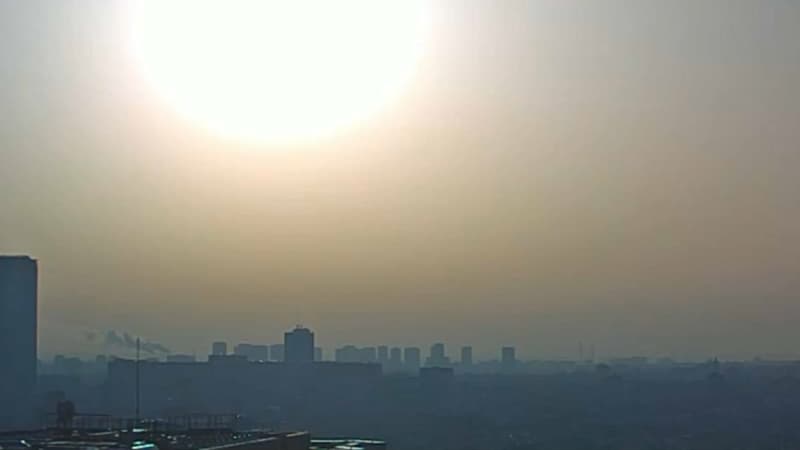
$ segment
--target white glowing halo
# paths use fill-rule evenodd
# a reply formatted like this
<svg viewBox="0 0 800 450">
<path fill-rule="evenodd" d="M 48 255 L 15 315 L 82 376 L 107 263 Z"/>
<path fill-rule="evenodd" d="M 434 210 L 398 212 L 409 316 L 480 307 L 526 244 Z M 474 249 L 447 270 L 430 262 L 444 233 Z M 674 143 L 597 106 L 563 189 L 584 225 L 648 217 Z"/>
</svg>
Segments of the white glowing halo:
<svg viewBox="0 0 800 450">
<path fill-rule="evenodd" d="M 283 0 L 141 0 L 131 7 L 132 48 L 144 76 L 167 102 L 188 120 L 221 135 L 251 140 L 291 140 L 311 138 L 332 133 L 368 117 L 399 96 L 412 77 L 421 57 L 428 29 L 428 9 L 424 0 Z"/>
</svg>

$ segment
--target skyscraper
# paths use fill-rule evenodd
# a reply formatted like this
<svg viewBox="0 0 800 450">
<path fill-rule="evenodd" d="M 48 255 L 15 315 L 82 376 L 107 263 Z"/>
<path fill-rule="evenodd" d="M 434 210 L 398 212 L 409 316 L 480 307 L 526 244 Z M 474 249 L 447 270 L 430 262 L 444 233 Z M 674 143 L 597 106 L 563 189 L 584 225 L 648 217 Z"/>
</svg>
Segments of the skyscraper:
<svg viewBox="0 0 800 450">
<path fill-rule="evenodd" d="M 314 334 L 308 329 L 298 325 L 295 329 L 284 334 L 284 345 L 285 353 L 284 358 L 287 363 L 309 363 L 314 361 Z"/>
<path fill-rule="evenodd" d="M 0 406 L 0 425 L 19 425 L 21 419 L 27 419 L 30 414 L 31 399 L 37 376 L 37 294 L 38 274 L 37 261 L 27 256 L 0 256 L 0 359 Z"/>
</svg>

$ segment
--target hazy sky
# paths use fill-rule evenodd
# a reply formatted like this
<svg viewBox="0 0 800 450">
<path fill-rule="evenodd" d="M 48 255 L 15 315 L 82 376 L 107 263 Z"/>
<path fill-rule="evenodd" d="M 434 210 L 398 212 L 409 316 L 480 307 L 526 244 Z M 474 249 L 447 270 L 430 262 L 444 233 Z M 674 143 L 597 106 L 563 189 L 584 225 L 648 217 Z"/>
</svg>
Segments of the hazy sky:
<svg viewBox="0 0 800 450">
<path fill-rule="evenodd" d="M 640 0 L 456 1 L 434 3 L 433 29 L 424 62 L 406 95 L 369 121 L 335 137 L 290 147 L 248 145 L 218 138 L 181 120 L 143 81 L 125 45 L 125 10 L 118 1 L 0 1 L 0 253 L 27 253 L 40 259 L 40 336 L 42 353 L 97 351 L 84 337 L 86 331 L 115 329 L 132 332 L 182 351 L 206 354 L 210 340 L 279 342 L 283 331 L 299 321 L 313 328 L 321 345 L 362 344 L 426 345 L 437 339 L 450 345 L 473 344 L 479 357 L 495 353 L 501 344 L 517 344 L 521 357 L 575 357 L 579 341 L 596 345 L 598 355 L 648 354 L 681 357 L 750 357 L 758 353 L 800 356 L 800 4 L 794 0 Z"/>
</svg>

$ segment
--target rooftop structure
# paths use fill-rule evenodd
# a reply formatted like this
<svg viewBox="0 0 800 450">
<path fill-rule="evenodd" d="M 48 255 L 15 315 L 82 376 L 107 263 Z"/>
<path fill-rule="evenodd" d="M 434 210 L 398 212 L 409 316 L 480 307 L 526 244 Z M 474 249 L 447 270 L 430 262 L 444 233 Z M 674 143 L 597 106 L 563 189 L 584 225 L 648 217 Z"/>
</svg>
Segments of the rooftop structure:
<svg viewBox="0 0 800 450">
<path fill-rule="evenodd" d="M 82 450 L 86 449 L 101 450 L 306 450 L 310 448 L 310 436 L 308 432 L 234 431 L 229 428 L 207 428 L 170 431 L 163 422 L 151 422 L 139 428 L 127 429 L 101 429 L 49 428 L 32 431 L 16 431 L 0 433 L 0 447 L 5 449 L 64 450 Z"/>
</svg>

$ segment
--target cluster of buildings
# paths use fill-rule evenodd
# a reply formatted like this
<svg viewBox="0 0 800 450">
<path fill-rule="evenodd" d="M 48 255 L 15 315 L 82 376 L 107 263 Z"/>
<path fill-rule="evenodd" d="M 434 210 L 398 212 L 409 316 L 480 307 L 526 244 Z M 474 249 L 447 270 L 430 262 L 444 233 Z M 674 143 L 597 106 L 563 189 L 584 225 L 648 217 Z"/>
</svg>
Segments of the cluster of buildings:
<svg viewBox="0 0 800 450">
<path fill-rule="evenodd" d="M 263 344 L 239 343 L 233 348 L 233 354 L 229 353 L 227 342 L 219 341 L 212 343 L 209 359 L 230 358 L 239 358 L 254 362 L 286 362 L 290 363 L 322 361 L 322 348 L 314 346 L 314 333 L 307 328 L 298 325 L 294 330 L 289 331 L 284 334 L 284 343 L 271 345 Z M 166 357 L 167 362 L 196 362 L 196 357 L 192 355 L 170 355 Z"/>
<path fill-rule="evenodd" d="M 452 359 L 447 355 L 445 344 L 441 343 L 434 343 L 430 348 L 427 356 L 423 359 L 422 349 L 418 347 L 391 347 L 383 345 L 375 347 L 370 346 L 360 347 L 349 345 L 336 349 L 335 356 L 335 362 L 379 363 L 386 373 L 398 372 L 417 373 L 421 367 L 450 368 L 467 373 L 474 370 L 476 362 L 473 358 L 473 346 L 462 346 L 460 350 L 460 359 Z M 502 347 L 500 356 L 500 360 L 503 367 L 509 370 L 513 370 L 517 366 L 516 351 L 514 347 Z"/>
<path fill-rule="evenodd" d="M 460 360 L 451 359 L 447 354 L 445 344 L 437 342 L 430 347 L 428 355 L 424 359 L 421 347 L 402 347 L 385 345 L 360 347 L 353 345 L 346 345 L 335 349 L 333 361 L 339 363 L 379 364 L 384 373 L 404 372 L 415 374 L 423 367 L 452 368 L 462 372 L 469 372 L 474 368 L 473 347 L 464 345 L 460 350 Z M 228 344 L 223 341 L 213 342 L 208 360 L 224 358 L 234 359 L 238 358 L 253 362 L 285 362 L 290 363 L 324 361 L 322 348 L 314 345 L 314 332 L 299 325 L 295 329 L 284 333 L 284 344 L 261 344 L 241 343 L 236 345 L 232 354 L 228 353 Z M 501 348 L 499 363 L 503 369 L 512 370 L 518 365 L 515 347 L 508 346 Z M 166 356 L 166 362 L 197 362 L 195 355 L 176 354 Z"/>
<path fill-rule="evenodd" d="M 282 404 L 291 404 L 288 392 L 296 400 L 312 386 L 319 391 L 334 393 L 348 392 L 357 397 L 385 373 L 405 373 L 411 375 L 446 377 L 457 371 L 469 372 L 474 366 L 472 347 L 462 346 L 459 359 L 450 359 L 443 343 L 433 344 L 425 357 L 420 347 L 403 347 L 383 345 L 360 347 L 348 345 L 335 349 L 332 359 L 326 360 L 320 347 L 316 346 L 314 332 L 300 325 L 285 333 L 281 344 L 239 343 L 230 352 L 227 342 L 213 342 L 207 360 L 198 361 L 195 355 L 173 354 L 162 360 L 133 360 L 101 356 L 89 362 L 58 355 L 49 366 L 37 360 L 37 298 L 38 268 L 37 261 L 27 256 L 0 256 L 0 352 L 4 363 L 0 375 L 0 404 L 11 406 L 0 408 L 0 428 L 9 428 L 37 420 L 31 407 L 44 392 L 79 391 L 81 383 L 95 375 L 94 385 L 104 384 L 104 406 L 114 413 L 131 415 L 134 397 L 145 411 L 158 412 L 223 407 L 230 411 L 239 410 L 251 400 L 284 398 Z M 510 370 L 517 364 L 514 347 L 504 347 L 501 352 L 501 366 Z M 68 378 L 65 374 L 80 376 L 80 380 Z"/>
<path fill-rule="evenodd" d="M 196 413 L 237 417 L 238 429 L 313 430 L 320 436 L 381 436 L 401 448 L 588 448 L 590 442 L 606 448 L 640 448 L 658 441 L 665 448 L 681 440 L 691 447 L 706 448 L 708 429 L 719 429 L 716 448 L 731 448 L 731 443 L 746 442 L 749 449 L 775 447 L 771 432 L 776 424 L 787 424 L 781 435 L 789 447 L 800 448 L 800 435 L 794 432 L 786 412 L 800 409 L 800 361 L 775 361 L 683 363 L 637 357 L 610 359 L 595 365 L 594 357 L 572 361 L 518 361 L 514 347 L 503 347 L 494 361 L 475 361 L 472 347 L 464 346 L 452 357 L 443 343 L 435 343 L 428 349 L 384 345 L 339 347 L 326 359 L 311 330 L 300 325 L 284 333 L 282 344 L 241 343 L 230 348 L 226 342 L 215 342 L 202 362 L 192 355 L 171 355 L 161 359 L 125 359 L 101 356 L 90 361 L 58 356 L 51 363 L 37 362 L 37 261 L 25 256 L 0 256 L 0 448 L 37 449 L 223 450 L 316 449 L 348 450 L 385 448 L 384 442 L 367 439 L 311 439 L 307 433 L 266 433 L 247 435 L 220 428 L 217 420 L 202 426 Z M 55 423 L 69 424 L 70 433 L 29 432 L 18 435 L 8 429 L 32 429 L 50 422 L 55 414 Z M 128 433 L 148 423 L 158 428 L 158 441 Z M 584 438 L 575 445 L 575 423 L 584 423 Z M 95 429 L 73 433 L 79 421 Z M 74 418 L 57 417 L 62 410 L 76 413 Z M 175 432 L 161 428 L 177 425 L 186 428 Z M 637 424 L 620 430 L 619 423 Z M 562 421 L 564 413 L 575 419 Z M 676 419 L 664 422 L 665 414 Z"/>
</svg>

